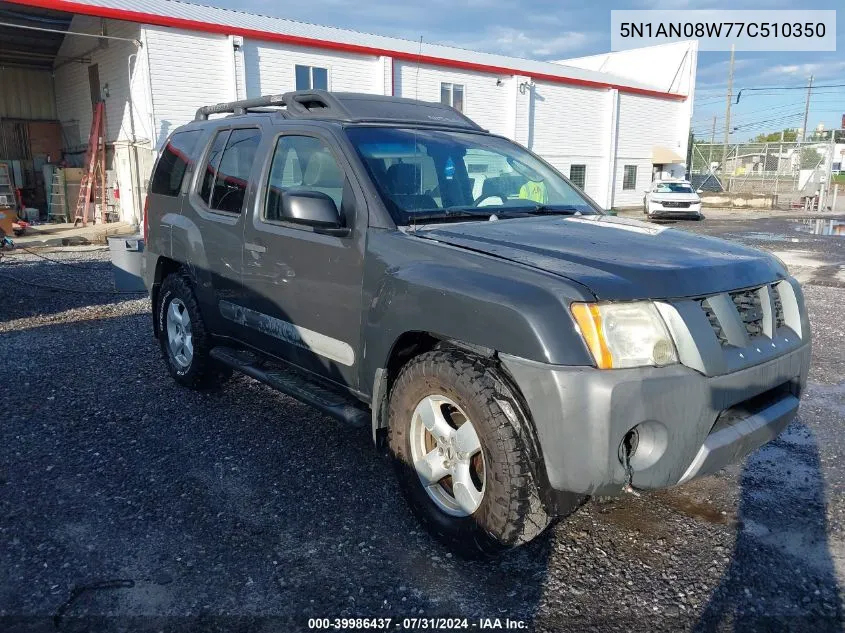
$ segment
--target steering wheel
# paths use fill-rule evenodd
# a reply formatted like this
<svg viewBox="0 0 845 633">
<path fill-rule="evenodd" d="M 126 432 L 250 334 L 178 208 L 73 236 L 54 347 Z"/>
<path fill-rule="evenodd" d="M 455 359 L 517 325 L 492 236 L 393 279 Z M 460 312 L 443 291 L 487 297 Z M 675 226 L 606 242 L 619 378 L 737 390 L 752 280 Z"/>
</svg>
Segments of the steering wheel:
<svg viewBox="0 0 845 633">
<path fill-rule="evenodd" d="M 489 198 L 498 198 L 502 201 L 502 206 L 506 204 L 507 200 L 505 196 L 501 194 L 483 194 L 473 202 L 473 207 L 480 207 L 483 201 Z"/>
</svg>

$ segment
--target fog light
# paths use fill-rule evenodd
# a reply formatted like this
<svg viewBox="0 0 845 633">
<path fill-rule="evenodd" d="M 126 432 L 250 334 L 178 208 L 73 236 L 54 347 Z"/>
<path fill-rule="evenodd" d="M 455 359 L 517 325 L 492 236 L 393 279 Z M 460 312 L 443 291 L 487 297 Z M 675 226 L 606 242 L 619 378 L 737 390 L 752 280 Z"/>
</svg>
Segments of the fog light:
<svg viewBox="0 0 845 633">
<path fill-rule="evenodd" d="M 638 471 L 646 469 L 654 465 L 664 454 L 668 445 L 668 433 L 666 427 L 658 421 L 648 420 L 631 428 L 623 437 L 620 443 L 618 456 L 620 463 L 624 465 L 626 456 L 632 471 Z"/>
</svg>

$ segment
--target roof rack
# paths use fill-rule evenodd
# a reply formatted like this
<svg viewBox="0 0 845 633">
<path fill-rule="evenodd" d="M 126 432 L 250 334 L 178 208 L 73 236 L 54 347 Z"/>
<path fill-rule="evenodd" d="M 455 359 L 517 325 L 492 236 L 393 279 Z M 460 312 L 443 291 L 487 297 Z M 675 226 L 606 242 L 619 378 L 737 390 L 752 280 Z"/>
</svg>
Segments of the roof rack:
<svg viewBox="0 0 845 633">
<path fill-rule="evenodd" d="M 196 113 L 195 120 L 204 121 L 214 114 L 242 115 L 251 112 L 275 112 L 286 119 L 307 119 L 330 120 L 354 123 L 411 123 L 418 125 L 455 128 L 480 131 L 481 127 L 460 112 L 447 105 L 389 96 L 358 93 L 334 93 L 323 90 L 304 90 L 200 107 Z"/>
</svg>

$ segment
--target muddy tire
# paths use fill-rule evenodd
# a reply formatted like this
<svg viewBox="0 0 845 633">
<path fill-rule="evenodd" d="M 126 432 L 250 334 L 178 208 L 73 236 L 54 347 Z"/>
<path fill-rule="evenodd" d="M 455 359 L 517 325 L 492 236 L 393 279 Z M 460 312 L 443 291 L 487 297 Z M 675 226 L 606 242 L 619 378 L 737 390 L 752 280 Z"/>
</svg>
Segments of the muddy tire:
<svg viewBox="0 0 845 633">
<path fill-rule="evenodd" d="M 389 445 L 402 491 L 413 512 L 429 531 L 459 554 L 470 557 L 495 552 L 527 543 L 542 533 L 551 522 L 541 502 L 523 441 L 506 413 L 519 415 L 511 390 L 480 360 L 459 351 L 441 350 L 419 355 L 403 367 L 391 390 L 389 402 Z"/>
<path fill-rule="evenodd" d="M 231 376 L 231 370 L 222 367 L 209 356 L 211 346 L 210 338 L 205 327 L 191 283 L 187 275 L 182 272 L 170 274 L 166 277 L 158 294 L 158 304 L 155 314 L 161 350 L 168 369 L 174 380 L 181 385 L 195 389 L 215 387 Z"/>
</svg>

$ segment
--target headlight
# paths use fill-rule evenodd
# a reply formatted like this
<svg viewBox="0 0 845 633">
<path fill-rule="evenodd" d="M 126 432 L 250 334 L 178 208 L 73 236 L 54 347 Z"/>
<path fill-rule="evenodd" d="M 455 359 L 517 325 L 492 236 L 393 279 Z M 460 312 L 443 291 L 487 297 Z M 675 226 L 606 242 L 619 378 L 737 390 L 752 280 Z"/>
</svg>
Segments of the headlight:
<svg viewBox="0 0 845 633">
<path fill-rule="evenodd" d="M 663 320 L 655 306 L 650 302 L 632 302 L 628 303 L 572 303 L 571 311 L 582 337 L 593 356 L 598 367 L 602 369 L 648 366 L 661 366 L 679 362 L 675 346 Z"/>
</svg>

